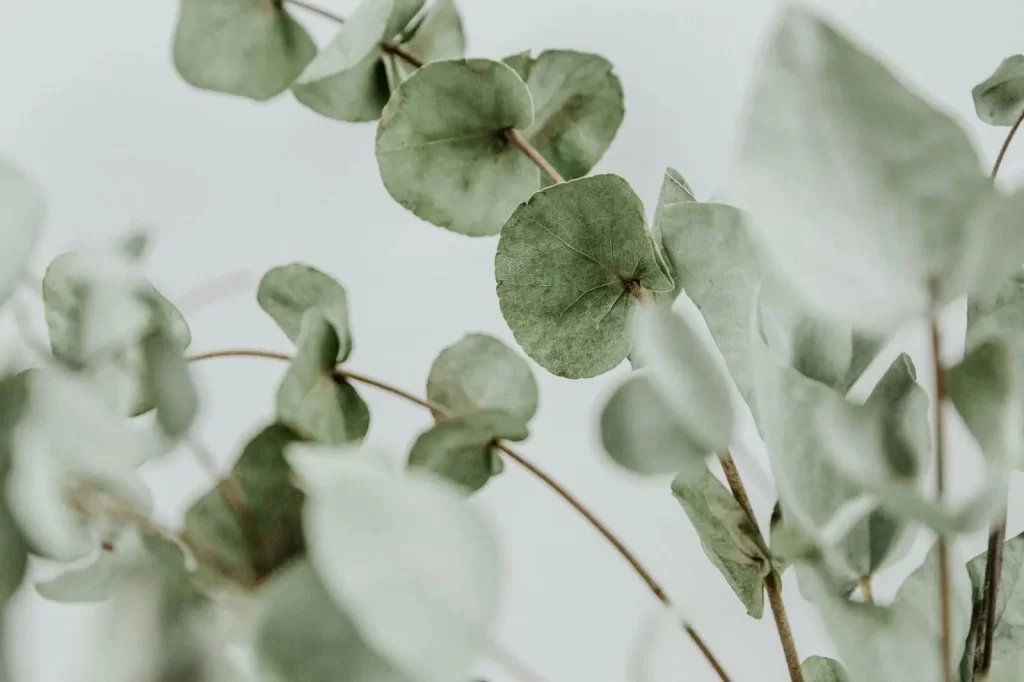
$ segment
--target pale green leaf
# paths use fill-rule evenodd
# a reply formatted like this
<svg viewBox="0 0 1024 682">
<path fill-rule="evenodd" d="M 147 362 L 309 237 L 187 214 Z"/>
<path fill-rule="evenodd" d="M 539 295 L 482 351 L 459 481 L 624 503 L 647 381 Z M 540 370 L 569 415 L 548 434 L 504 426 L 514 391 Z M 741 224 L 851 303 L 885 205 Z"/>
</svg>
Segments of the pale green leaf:
<svg viewBox="0 0 1024 682">
<path fill-rule="evenodd" d="M 655 244 L 647 228 L 642 203 L 622 177 L 598 174 L 543 189 L 518 207 L 503 227 L 495 259 L 495 275 L 500 308 L 518 343 L 528 355 L 551 373 L 570 378 L 584 378 L 599 375 L 615 367 L 627 356 L 631 345 L 627 321 L 628 310 L 657 292 L 672 291 L 672 281 L 659 267 Z"/>
<path fill-rule="evenodd" d="M 0 497 L 0 615 L 7 601 L 19 587 L 25 575 L 28 561 L 28 547 L 4 500 Z"/>
<path fill-rule="evenodd" d="M 604 449 L 615 462 L 626 469 L 640 474 L 695 473 L 705 468 L 705 463 L 712 451 L 695 443 L 687 429 L 677 419 L 673 411 L 653 385 L 649 375 L 642 370 L 631 375 L 612 393 L 602 410 L 600 418 L 601 441 Z"/>
<path fill-rule="evenodd" d="M 387 73 L 380 48 L 375 48 L 361 62 L 326 79 L 306 84 L 292 84 L 292 93 L 300 103 L 315 112 L 331 119 L 355 123 L 373 121 L 379 118 L 390 96 Z"/>
<path fill-rule="evenodd" d="M 975 346 L 960 363 L 949 371 L 949 396 L 989 462 L 1004 462 L 1011 467 L 1021 466 L 1020 442 L 1024 429 L 1021 419 L 1024 409 L 1021 392 L 1021 378 L 1008 345 L 1000 339 L 992 339 Z"/>
<path fill-rule="evenodd" d="M 438 423 L 418 437 L 409 453 L 408 466 L 412 469 L 423 469 L 463 487 L 472 493 L 483 487 L 491 477 L 501 472 L 503 467 L 501 458 L 493 449 L 494 442 L 499 439 L 517 441 L 524 440 L 528 434 L 526 423 L 518 417 L 501 410 L 491 409 L 466 413 Z"/>
<path fill-rule="evenodd" d="M 173 55 L 175 67 L 185 81 L 199 88 L 243 96 L 256 100 L 266 100 L 286 90 L 316 54 L 316 46 L 303 28 L 284 10 L 283 3 L 273 0 L 181 0 L 181 9 L 174 38 Z"/>
<path fill-rule="evenodd" d="M 4 302 L 15 288 L 42 225 L 45 213 L 42 193 L 34 180 L 18 168 L 5 160 L 0 159 L 0 233 L 3 237 L 3 248 L 0 252 L 0 305 Z"/>
<path fill-rule="evenodd" d="M 423 219 L 468 236 L 496 235 L 512 210 L 539 187 L 539 172 L 532 162 L 506 139 L 505 130 L 527 128 L 533 120 L 533 106 L 529 90 L 512 69 L 499 62 L 480 59 L 459 59 L 434 62 L 420 69 L 398 87 L 382 113 L 376 136 L 376 155 L 383 184 L 396 201 Z"/>
<path fill-rule="evenodd" d="M 435 0 L 428 8 L 423 18 L 410 29 L 409 36 L 402 44 L 405 49 L 427 63 L 434 61 L 464 57 L 466 43 L 461 16 L 454 0 Z M 384 57 L 388 71 L 390 87 L 394 89 L 414 72 L 416 68 L 397 55 L 388 52 Z"/>
<path fill-rule="evenodd" d="M 993 633 L 993 665 L 1011 663 L 1024 648 L 1024 588 L 1024 554 L 1024 533 L 1009 540 L 1004 546 L 1002 568 L 995 608 L 996 615 Z M 983 552 L 967 563 L 967 569 L 972 583 L 975 611 L 971 626 L 972 635 L 980 636 L 985 627 L 981 607 L 985 598 L 987 552 Z M 968 642 L 960 668 L 964 676 L 973 673 L 975 653 L 971 646 L 974 642 L 973 636 Z"/>
<path fill-rule="evenodd" d="M 515 54 L 502 59 L 502 62 L 514 70 L 521 80 L 526 81 L 533 61 L 530 50 L 526 50 Z"/>
<path fill-rule="evenodd" d="M 197 389 L 192 382 L 187 361 L 171 336 L 160 330 L 146 335 L 141 343 L 145 366 L 145 382 L 156 409 L 157 422 L 169 438 L 180 438 L 186 434 L 198 412 L 199 400 Z"/>
<path fill-rule="evenodd" d="M 304 314 L 311 309 L 318 310 L 331 325 L 339 341 L 337 363 L 345 361 L 353 348 L 349 323 L 348 298 L 344 288 L 332 277 L 310 266 L 297 263 L 272 268 L 263 276 L 257 290 L 257 300 L 259 305 L 278 325 L 291 341 L 298 342 Z"/>
<path fill-rule="evenodd" d="M 1024 55 L 1013 55 L 1004 59 L 990 76 L 972 89 L 972 95 L 978 117 L 985 123 L 1000 126 L 1012 126 L 1024 111 Z"/>
<path fill-rule="evenodd" d="M 497 608 L 500 564 L 494 532 L 458 489 L 431 477 L 413 475 L 397 476 L 371 461 L 355 458 L 334 469 L 332 475 L 304 481 L 309 497 L 304 514 L 309 557 L 327 589 L 371 647 L 404 673 L 424 682 L 449 682 L 467 677 L 482 648 L 490 639 Z"/>
<path fill-rule="evenodd" d="M 705 469 L 701 475 L 676 477 L 671 490 L 697 532 L 706 555 L 720 571 L 746 608 L 749 615 L 758 619 L 763 615 L 764 580 L 771 571 L 771 564 L 758 542 L 759 532 L 732 494 L 721 482 Z"/>
<path fill-rule="evenodd" d="M 844 667 L 839 662 L 829 658 L 820 656 L 810 656 L 804 660 L 801 666 L 805 682 L 850 682 L 850 679 Z"/>
<path fill-rule="evenodd" d="M 538 404 L 538 387 L 529 364 L 518 354 L 496 338 L 485 334 L 467 334 L 456 343 L 442 350 L 431 367 L 426 389 L 427 398 L 448 408 L 457 415 L 484 409 L 502 410 L 527 423 L 535 415 Z"/>
<path fill-rule="evenodd" d="M 664 231 L 674 229 L 670 226 L 666 227 L 666 223 L 671 223 L 674 219 L 672 215 L 674 208 L 677 204 L 696 201 L 696 197 L 688 183 L 676 169 L 669 167 L 665 171 L 652 223 L 651 231 L 658 249 L 659 256 L 663 259 L 662 268 L 674 281 L 674 291 L 668 296 L 674 301 L 683 290 L 682 282 L 665 250 Z"/>
<path fill-rule="evenodd" d="M 309 309 L 302 319 L 302 327 L 296 342 L 297 351 L 278 389 L 276 397 L 276 415 L 281 422 L 293 428 L 305 438 L 329 444 L 336 444 L 361 440 L 369 429 L 370 416 L 368 407 L 351 384 L 334 372 L 337 357 L 341 354 L 339 337 L 331 323 L 316 309 Z"/>
<path fill-rule="evenodd" d="M 412 682 L 417 677 L 404 675 L 365 642 L 356 622 L 336 603 L 308 561 L 300 558 L 284 568 L 260 591 L 253 640 L 258 669 L 266 682 L 324 682 L 328 680 L 343 680 L 347 682 Z"/>
<path fill-rule="evenodd" d="M 635 311 L 632 323 L 637 357 L 651 370 L 649 376 L 653 387 L 662 396 L 678 423 L 687 433 L 690 441 L 709 453 L 725 451 L 731 441 L 733 422 L 733 413 L 729 388 L 713 357 L 702 340 L 683 317 L 665 307 L 657 306 L 644 306 Z"/>
<path fill-rule="evenodd" d="M 1002 339 L 1007 342 L 1018 359 L 1024 358 L 1024 303 L 1024 273 L 1019 273 L 1005 281 L 999 289 L 989 296 L 981 297 L 972 297 L 968 302 L 968 324 L 966 340 L 967 351 L 971 350 L 982 342 L 994 338 Z"/>
<path fill-rule="evenodd" d="M 769 48 L 749 105 L 749 114 L 727 196 L 754 216 L 753 227 L 768 256 L 815 310 L 874 333 L 889 332 L 911 319 L 926 316 L 931 304 L 930 282 L 937 281 L 939 303 L 1008 276 L 1022 262 L 1021 237 L 1009 238 L 1002 196 L 996 196 L 966 135 L 953 120 L 908 89 L 882 65 L 808 10 L 792 5 L 784 11 Z"/>
</svg>

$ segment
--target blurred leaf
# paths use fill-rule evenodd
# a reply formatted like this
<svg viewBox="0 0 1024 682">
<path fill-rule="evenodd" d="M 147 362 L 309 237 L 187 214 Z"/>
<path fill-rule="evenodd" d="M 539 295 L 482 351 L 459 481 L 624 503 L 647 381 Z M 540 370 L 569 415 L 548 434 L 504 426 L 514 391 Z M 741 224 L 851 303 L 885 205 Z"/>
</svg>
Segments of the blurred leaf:
<svg viewBox="0 0 1024 682">
<path fill-rule="evenodd" d="M 265 101 L 284 91 L 316 55 L 316 46 L 301 25 L 292 19 L 281 3 L 264 0 L 181 0 L 181 8 L 174 39 L 173 56 L 176 69 L 185 81 L 196 87 Z"/>
<path fill-rule="evenodd" d="M 365 436 L 369 428 L 370 416 L 368 408 L 352 385 L 334 373 L 336 360 L 341 354 L 338 336 L 333 327 L 318 309 L 309 309 L 303 317 L 302 329 L 296 342 L 297 351 L 279 387 L 276 398 L 276 411 L 278 419 L 309 439 L 329 444 L 336 444 L 360 440 Z"/>
<path fill-rule="evenodd" d="M 366 643 L 404 673 L 426 682 L 449 682 L 467 677 L 480 651 L 490 639 L 497 608 L 500 563 L 494 532 L 456 487 L 409 473 L 399 478 L 371 460 L 353 458 L 333 470 L 332 475 L 302 480 L 310 498 L 303 513 L 310 560 L 328 590 L 365 639 Z"/>
<path fill-rule="evenodd" d="M 41 228 L 45 212 L 42 192 L 33 179 L 11 163 L 0 158 L 0 232 L 3 236 L 3 248 L 0 252 L 0 305 L 4 302 L 14 290 Z"/>
<path fill-rule="evenodd" d="M 216 564 L 209 567 L 228 577 L 250 584 L 263 580 L 292 558 L 305 552 L 301 515 L 305 496 L 292 482 L 293 473 L 284 456 L 285 448 L 300 439 L 291 429 L 279 424 L 271 424 L 259 432 L 247 443 L 229 475 L 229 480 L 221 483 L 194 503 L 185 515 L 184 536 L 189 543 L 202 547 L 206 553 L 199 562 L 208 561 Z M 242 499 L 229 499 L 236 490 Z"/>
<path fill-rule="evenodd" d="M 976 345 L 960 363 L 949 371 L 949 396 L 986 457 L 992 462 L 1006 462 L 1012 467 L 1020 466 L 1020 443 L 1024 428 L 1021 418 L 1024 407 L 1021 401 L 1021 380 L 1007 344 L 998 338 Z"/>
<path fill-rule="evenodd" d="M 327 117 L 350 122 L 372 121 L 378 118 L 390 95 L 384 61 L 385 54 L 378 44 L 396 37 L 422 8 L 425 0 L 363 0 L 332 40 L 305 69 L 292 87 L 293 93 L 302 104 Z"/>
<path fill-rule="evenodd" d="M 313 267 L 297 263 L 271 268 L 261 279 L 257 292 L 257 300 L 260 306 L 278 325 L 291 341 L 297 343 L 299 339 L 304 315 L 310 310 L 318 310 L 332 327 L 339 341 L 337 362 L 341 363 L 348 358 L 352 348 L 347 295 L 344 288 L 334 279 Z"/>
<path fill-rule="evenodd" d="M 8 599 L 12 597 L 19 587 L 25 575 L 28 561 L 28 548 L 20 531 L 10 513 L 4 500 L 0 497 L 0 613 L 1 615 Z"/>
<path fill-rule="evenodd" d="M 771 571 L 770 560 L 760 548 L 758 531 L 732 494 L 721 482 L 705 469 L 702 475 L 675 478 L 671 490 L 697 532 L 706 555 L 720 571 L 753 618 L 760 619 L 763 614 L 763 601 L 764 581 Z"/>
<path fill-rule="evenodd" d="M 850 682 L 850 679 L 844 667 L 838 662 L 830 658 L 819 656 L 810 656 L 803 661 L 801 668 L 804 676 L 805 682 Z"/>
<path fill-rule="evenodd" d="M 255 628 L 254 645 L 258 666 L 266 679 L 284 682 L 323 682 L 327 680 L 343 680 L 347 682 L 410 682 L 415 678 L 403 674 L 370 647 L 364 640 L 355 623 L 335 602 L 307 560 L 301 559 L 288 564 L 260 593 Z"/>
<path fill-rule="evenodd" d="M 434 62 L 419 69 L 398 87 L 382 113 L 376 137 L 376 156 L 384 186 L 397 202 L 424 220 L 468 236 L 496 235 L 512 210 L 539 187 L 539 172 L 532 162 L 506 139 L 505 130 L 527 128 L 533 120 L 533 107 L 529 90 L 513 70 L 498 62 L 481 59 L 459 59 Z"/>
<path fill-rule="evenodd" d="M 968 302 L 968 324 L 966 340 L 967 352 L 983 342 L 995 338 L 1005 340 L 1019 360 L 1024 357 L 1024 273 L 1019 273 L 1004 282 L 998 291 L 987 297 L 972 297 Z"/>
<path fill-rule="evenodd" d="M 1012 126 L 1024 110 L 1024 55 L 1013 55 L 1004 59 L 990 76 L 972 89 L 972 95 L 978 117 L 985 123 L 1000 126 Z"/>
<path fill-rule="evenodd" d="M 795 290 L 806 296 L 813 309 L 872 333 L 891 332 L 907 321 L 926 316 L 932 304 L 929 286 L 933 279 L 939 286 L 937 303 L 944 303 L 969 291 L 981 291 L 1004 280 L 1024 259 L 1024 236 L 1018 226 L 1020 195 L 1008 200 L 993 189 L 967 136 L 952 120 L 908 89 L 882 65 L 812 13 L 796 6 L 787 8 L 777 28 L 752 98 L 737 164 L 727 194 L 756 218 L 752 223 L 760 243 Z"/>
<path fill-rule="evenodd" d="M 654 293 L 671 291 L 672 281 L 660 270 L 653 240 L 647 228 L 642 203 L 623 179 L 613 175 L 596 175 L 550 187 L 539 192 L 518 207 L 503 227 L 495 259 L 495 275 L 501 311 L 518 343 L 528 355 L 551 373 L 569 378 L 589 378 L 609 371 L 624 360 L 631 346 L 627 320 L 628 310 Z"/>
<path fill-rule="evenodd" d="M 420 21 L 412 26 L 409 32 L 410 36 L 402 44 L 406 50 L 422 59 L 426 63 L 442 60 L 464 57 L 466 43 L 461 16 L 454 0 L 434 0 Z M 416 68 L 392 53 L 386 53 L 384 57 L 388 70 L 390 88 L 394 89 L 414 72 Z"/>
<path fill-rule="evenodd" d="M 408 466 L 412 469 L 423 469 L 468 489 L 471 494 L 484 486 L 491 477 L 500 473 L 503 468 L 501 457 L 491 449 L 496 440 L 522 441 L 529 435 L 525 424 L 519 417 L 500 410 L 484 410 L 463 414 L 437 424 L 420 435 L 413 445 L 408 458 Z"/>
<path fill-rule="evenodd" d="M 148 392 L 155 404 L 157 422 L 169 438 L 178 438 L 185 436 L 196 416 L 199 405 L 198 392 L 191 379 L 188 363 L 172 337 L 161 330 L 146 335 L 142 340 L 142 350 L 146 368 L 145 379 Z"/>
<path fill-rule="evenodd" d="M 1024 648 L 1024 592 L 1017 589 L 1024 587 L 1024 533 L 1007 541 L 1004 547 L 1002 570 L 996 602 L 996 616 L 993 634 L 993 665 L 1010 664 Z M 971 634 L 981 637 L 985 628 L 984 614 L 980 607 L 985 599 L 987 552 L 982 552 L 967 563 L 967 570 L 971 580 L 974 606 L 971 625 Z M 972 636 L 968 641 L 961 664 L 961 673 L 965 679 L 972 679 L 974 668 L 974 651 L 972 645 L 975 640 Z"/>
<path fill-rule="evenodd" d="M 457 415 L 488 409 L 502 410 L 526 423 L 534 416 L 538 405 L 538 387 L 529 364 L 517 353 L 493 336 L 477 333 L 464 336 L 456 343 L 442 350 L 431 367 L 426 390 L 427 398 L 448 408 Z"/>
<path fill-rule="evenodd" d="M 655 389 L 649 373 L 644 372 L 631 374 L 611 395 L 602 410 L 600 419 L 601 439 L 605 450 L 616 463 L 628 470 L 641 474 L 696 473 L 705 468 L 705 463 L 712 451 L 694 442 L 687 428 L 681 423 L 660 393 Z"/>
</svg>

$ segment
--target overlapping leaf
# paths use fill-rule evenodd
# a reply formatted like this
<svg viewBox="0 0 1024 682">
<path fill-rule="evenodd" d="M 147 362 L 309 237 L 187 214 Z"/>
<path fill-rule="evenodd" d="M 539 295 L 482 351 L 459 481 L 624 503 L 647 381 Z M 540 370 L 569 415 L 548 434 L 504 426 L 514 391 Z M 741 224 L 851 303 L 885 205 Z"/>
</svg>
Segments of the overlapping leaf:
<svg viewBox="0 0 1024 682">
<path fill-rule="evenodd" d="M 1012 663 L 1024 647 L 1024 589 L 1024 557 L 1024 533 L 1009 540 L 1004 546 L 1002 570 L 995 608 L 994 628 L 992 637 L 993 647 L 993 666 Z M 984 610 L 978 608 L 985 600 L 986 572 L 988 557 L 987 552 L 974 557 L 967 565 L 972 587 L 973 599 L 975 606 L 971 626 L 971 633 L 961 664 L 961 673 L 965 679 L 973 679 L 975 658 L 974 643 L 985 634 Z"/>
<path fill-rule="evenodd" d="M 1024 55 L 1013 55 L 1004 59 L 990 76 L 972 89 L 972 94 L 977 115 L 983 121 L 992 125 L 1005 126 L 1012 126 L 1024 111 Z"/>
<path fill-rule="evenodd" d="M 435 0 L 430 6 L 420 20 L 410 27 L 401 43 L 402 47 L 426 63 L 439 60 L 454 59 L 464 56 L 466 42 L 461 18 L 454 0 Z M 390 86 L 393 90 L 417 69 L 401 57 L 389 52 L 384 55 L 384 61 Z"/>
<path fill-rule="evenodd" d="M 304 315 L 311 309 L 317 310 L 332 326 L 337 337 L 339 346 L 337 362 L 342 363 L 352 351 L 352 341 L 349 323 L 348 299 L 344 288 L 335 279 L 315 268 L 297 262 L 271 269 L 262 277 L 257 290 L 257 303 L 277 324 L 292 342 L 298 342 Z"/>
</svg>

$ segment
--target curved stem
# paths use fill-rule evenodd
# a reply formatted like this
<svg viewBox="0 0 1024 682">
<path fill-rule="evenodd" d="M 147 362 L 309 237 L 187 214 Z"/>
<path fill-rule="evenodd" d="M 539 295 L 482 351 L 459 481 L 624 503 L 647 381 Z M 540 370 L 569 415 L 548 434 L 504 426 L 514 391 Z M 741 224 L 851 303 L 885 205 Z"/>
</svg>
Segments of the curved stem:
<svg viewBox="0 0 1024 682">
<path fill-rule="evenodd" d="M 515 129 L 510 129 L 505 132 L 506 137 L 511 144 L 521 150 L 553 183 L 558 184 L 566 182 L 560 173 L 543 157 L 538 150 Z M 390 40 L 380 42 L 380 48 L 402 59 L 416 68 L 424 67 L 425 61 L 402 45 Z M 285 0 L 291 4 L 338 23 L 345 23 L 345 18 L 335 13 L 321 8 L 304 0 Z"/>
<path fill-rule="evenodd" d="M 671 608 L 672 604 L 664 589 L 638 559 L 612 531 L 571 492 L 532 462 L 502 441 L 497 441 L 494 446 L 540 480 L 572 507 L 619 552 L 646 584 L 652 593 L 667 607 Z M 422 398 L 390 384 L 350 370 L 337 367 L 333 370 L 335 376 L 372 386 L 400 397 L 430 410 L 441 419 L 449 419 L 454 415 L 449 408 L 430 400 Z M 255 357 L 289 361 L 292 357 L 284 353 L 255 349 L 230 349 L 200 353 L 187 358 L 191 363 L 214 358 L 243 357 Z M 689 623 L 683 622 L 683 628 L 703 654 L 722 682 L 731 682 L 729 677 L 703 640 Z"/>
<path fill-rule="evenodd" d="M 1024 108 L 1011 127 L 999 151 L 991 172 L 991 177 L 994 179 L 998 173 L 1008 149 L 1018 129 L 1024 121 Z"/>
</svg>

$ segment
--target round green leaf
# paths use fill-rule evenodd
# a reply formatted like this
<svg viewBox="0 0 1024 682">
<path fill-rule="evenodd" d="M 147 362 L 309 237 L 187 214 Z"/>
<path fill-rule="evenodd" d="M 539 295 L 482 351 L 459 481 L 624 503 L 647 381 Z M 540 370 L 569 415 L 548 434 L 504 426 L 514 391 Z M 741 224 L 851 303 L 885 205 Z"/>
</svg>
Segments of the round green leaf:
<svg viewBox="0 0 1024 682">
<path fill-rule="evenodd" d="M 971 90 L 977 115 L 985 123 L 1000 126 L 1012 126 L 1024 110 L 1024 55 L 1012 55 L 1002 61 L 992 75 Z"/>
<path fill-rule="evenodd" d="M 819 656 L 810 656 L 803 661 L 801 668 L 806 682 L 849 682 L 849 677 L 844 667 L 838 662 L 830 658 Z"/>
<path fill-rule="evenodd" d="M 583 378 L 599 375 L 620 364 L 631 348 L 626 311 L 651 293 L 672 291 L 673 281 L 660 269 L 652 236 L 647 229 L 643 205 L 624 179 L 613 175 L 597 175 L 553 186 L 536 193 L 517 208 L 503 227 L 495 259 L 495 275 L 501 311 L 517 342 L 530 357 L 553 374 L 570 378 Z"/>
<path fill-rule="evenodd" d="M 569 50 L 549 50 L 541 53 L 537 59 L 527 62 L 524 69 L 528 74 L 525 80 L 533 98 L 535 110 L 534 121 L 522 134 L 567 180 L 585 176 L 603 155 L 612 142 L 624 116 L 623 90 L 610 62 L 599 55 Z M 550 180 L 542 174 L 541 180 L 544 185 L 550 184 Z"/>
<path fill-rule="evenodd" d="M 349 328 L 347 295 L 343 287 L 334 279 L 313 267 L 296 263 L 270 269 L 260 281 L 257 292 L 257 300 L 260 306 L 278 325 L 291 341 L 297 342 L 305 313 L 312 308 L 318 310 L 331 325 L 339 341 L 337 363 L 343 362 L 351 352 L 352 342 Z"/>
<path fill-rule="evenodd" d="M 462 415 L 439 423 L 419 436 L 409 453 L 408 464 L 411 469 L 424 469 L 474 492 L 483 487 L 490 478 L 502 471 L 502 460 L 493 450 L 493 443 L 498 440 L 522 441 L 528 436 L 526 423 L 517 417 L 501 410 L 483 410 Z"/>
<path fill-rule="evenodd" d="M 503 410 L 526 423 L 534 416 L 538 405 L 538 387 L 530 367 L 524 359 L 495 337 L 478 333 L 466 335 L 455 344 L 444 349 L 433 362 L 427 382 L 427 398 L 449 408 L 457 415 L 485 409 Z"/>
<path fill-rule="evenodd" d="M 418 70 L 398 87 L 382 114 L 376 137 L 376 154 L 383 183 L 394 199 L 421 218 L 469 237 L 496 235 L 514 207 L 539 187 L 539 172 L 532 162 L 506 139 L 505 130 L 528 127 L 533 119 L 533 106 L 529 90 L 512 69 L 501 63 L 482 59 L 462 59 L 433 62 Z"/>
<path fill-rule="evenodd" d="M 418 56 L 426 63 L 446 59 L 454 59 L 464 56 L 466 42 L 461 18 L 454 0 L 435 0 L 428 9 L 424 17 L 410 29 L 409 36 L 402 44 L 409 52 Z M 389 85 L 394 89 L 414 72 L 416 68 L 397 55 L 387 53 L 384 57 L 388 70 Z"/>
<path fill-rule="evenodd" d="M 0 305 L 4 302 L 14 289 L 41 227 L 44 215 L 43 197 L 40 190 L 32 179 L 10 163 L 0 159 L 0 233 L 3 237 L 3 247 L 0 251 Z"/>
<path fill-rule="evenodd" d="M 286 90 L 316 54 L 316 46 L 306 32 L 283 8 L 284 3 L 270 0 L 181 0 L 181 9 L 174 39 L 173 56 L 176 69 L 185 81 L 196 87 L 265 101 Z"/>
<path fill-rule="evenodd" d="M 473 664 L 490 638 L 497 609 L 500 561 L 494 532 L 458 489 L 431 477 L 413 475 L 397 476 L 370 459 L 353 458 L 333 466 L 330 475 L 303 480 L 309 496 L 304 515 L 309 557 L 326 588 L 371 647 L 406 674 L 424 682 L 447 682 L 468 678 Z"/>
</svg>

